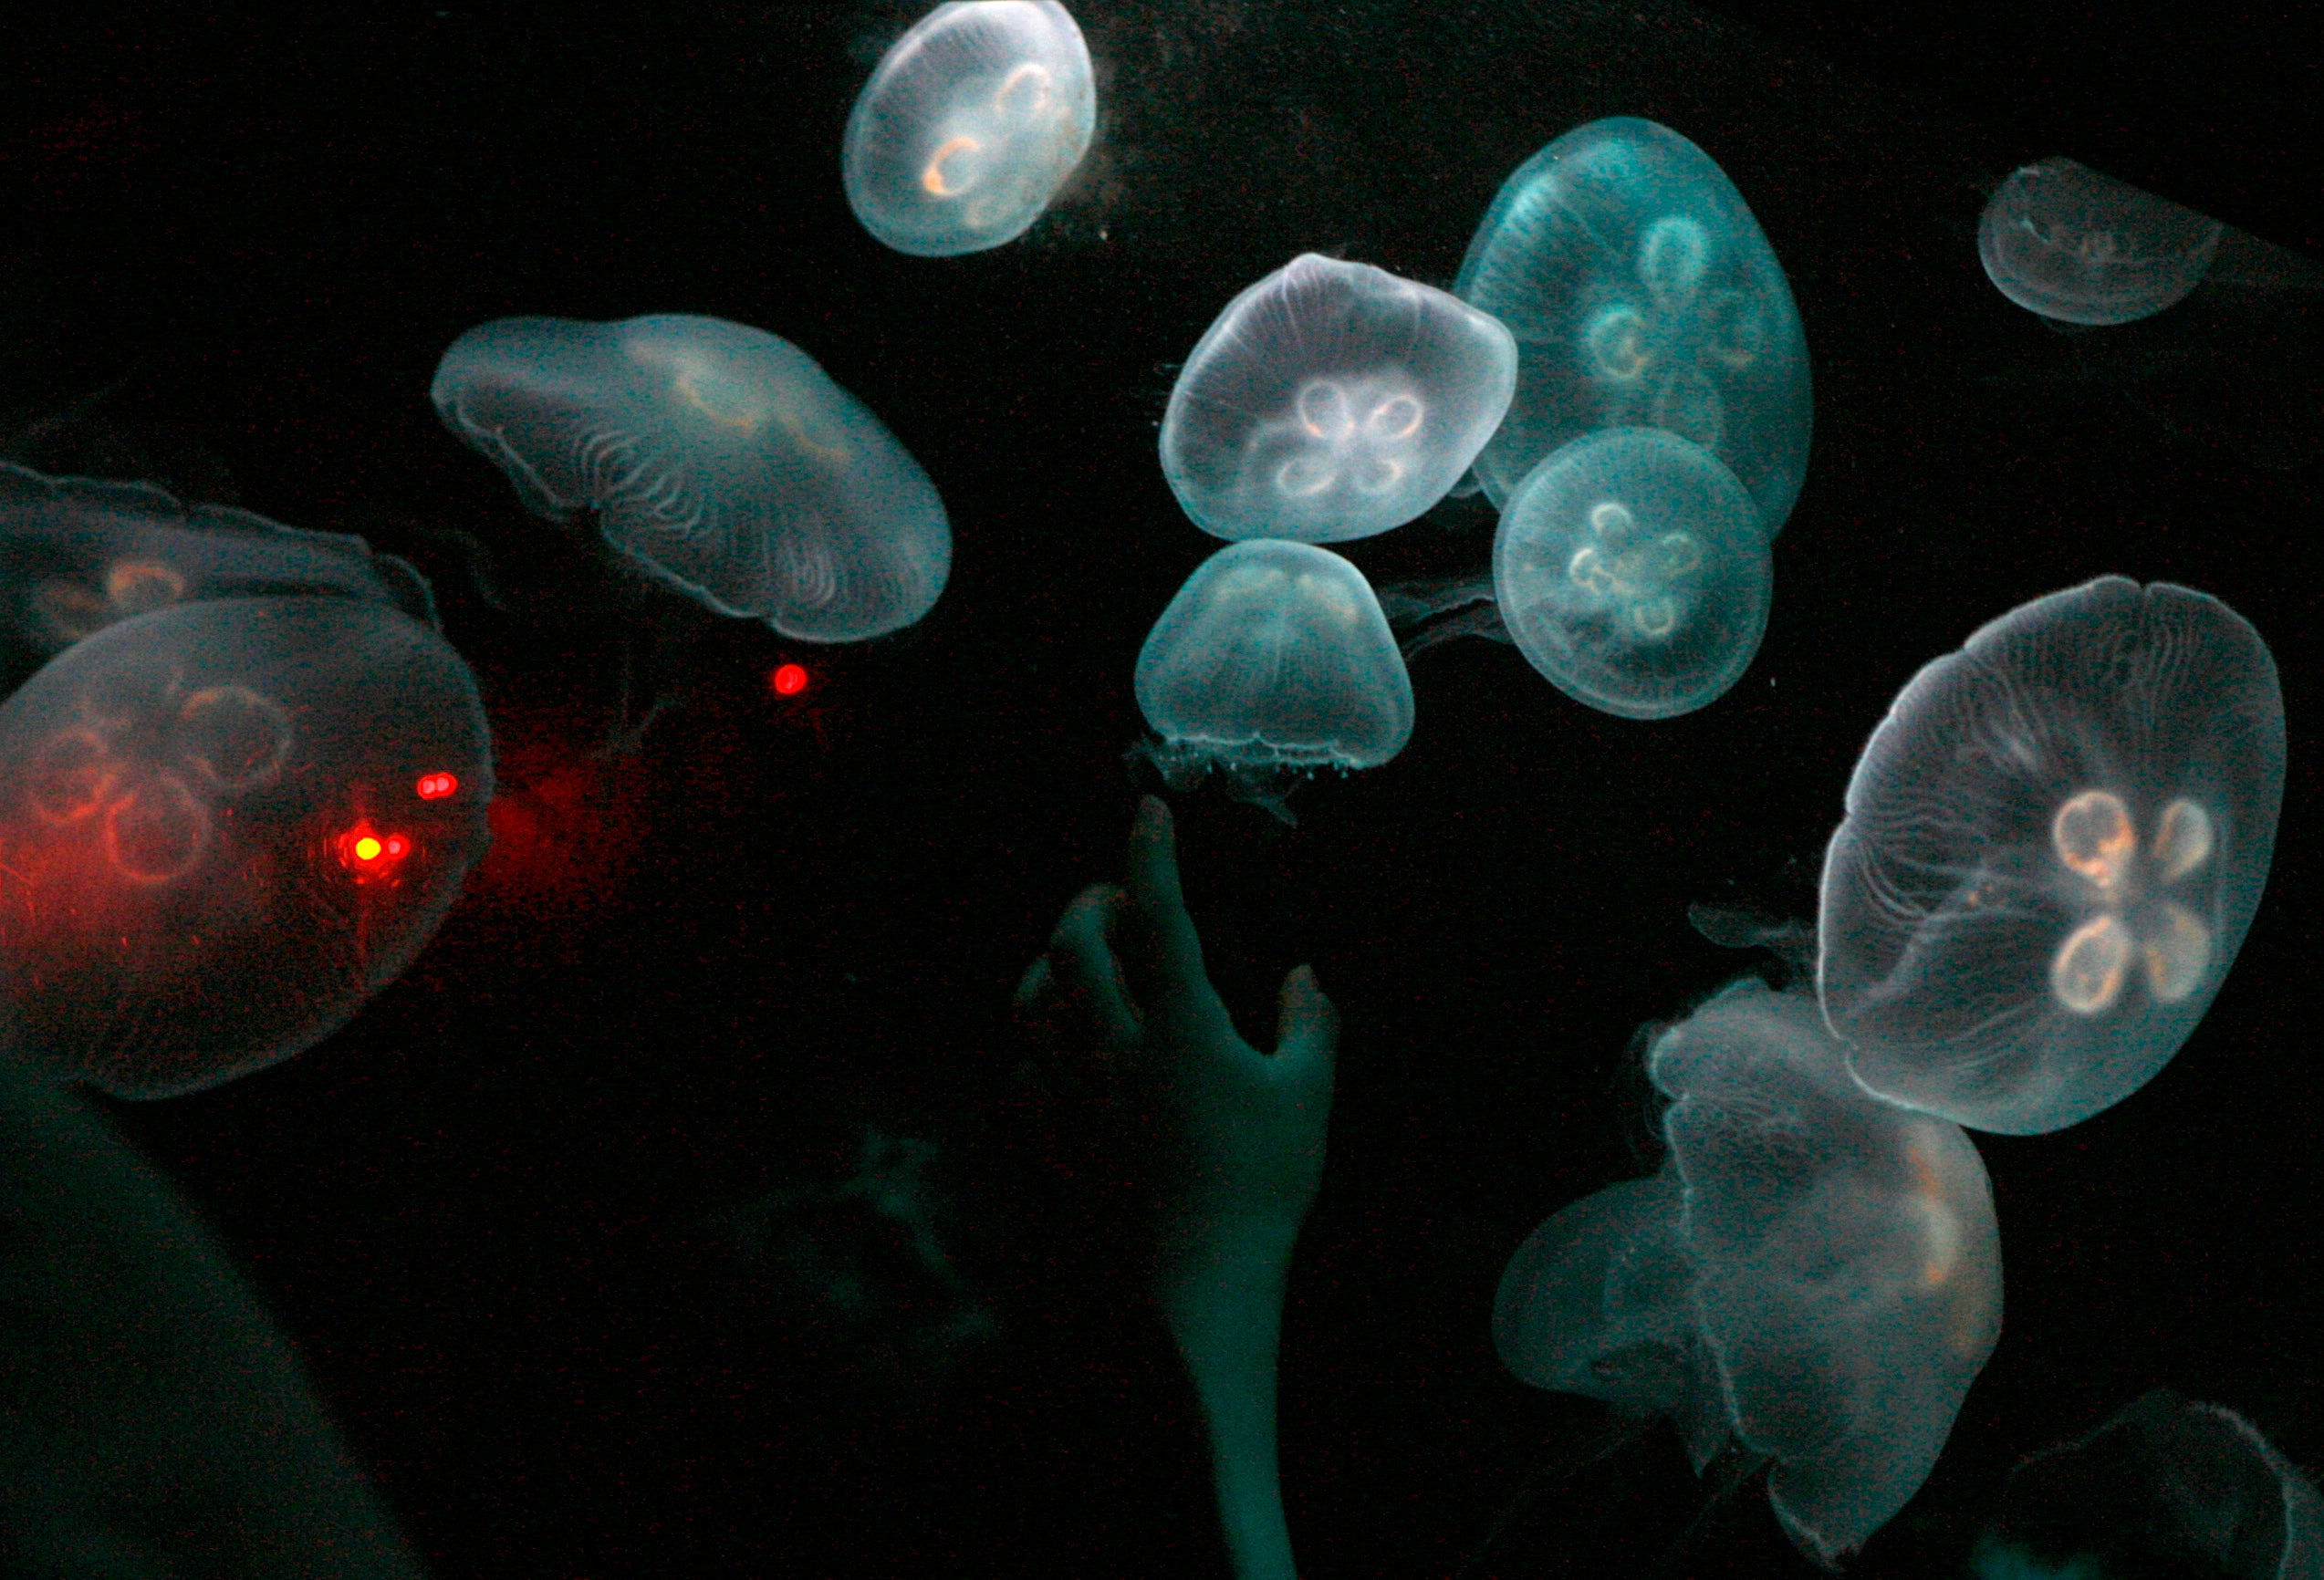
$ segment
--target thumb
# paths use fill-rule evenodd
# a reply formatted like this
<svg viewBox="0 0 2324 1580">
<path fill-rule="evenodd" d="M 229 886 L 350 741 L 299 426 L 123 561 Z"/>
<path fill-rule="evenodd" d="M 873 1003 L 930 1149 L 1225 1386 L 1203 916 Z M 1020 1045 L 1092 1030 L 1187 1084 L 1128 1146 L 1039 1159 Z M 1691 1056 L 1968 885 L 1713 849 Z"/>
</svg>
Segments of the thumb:
<svg viewBox="0 0 2324 1580">
<path fill-rule="evenodd" d="M 1335 1056 L 1339 1021 L 1335 1004 L 1319 990 L 1312 966 L 1301 964 L 1287 974 L 1279 992 L 1276 1058 L 1319 1064 L 1328 1079 Z"/>
</svg>

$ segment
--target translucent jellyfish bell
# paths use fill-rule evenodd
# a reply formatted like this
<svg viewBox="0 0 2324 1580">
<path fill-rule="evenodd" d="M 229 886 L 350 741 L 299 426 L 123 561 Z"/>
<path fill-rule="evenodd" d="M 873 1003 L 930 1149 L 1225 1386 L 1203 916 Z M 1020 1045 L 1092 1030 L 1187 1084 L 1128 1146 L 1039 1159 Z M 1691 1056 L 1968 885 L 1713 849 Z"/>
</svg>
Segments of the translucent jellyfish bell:
<svg viewBox="0 0 2324 1580">
<path fill-rule="evenodd" d="M 1527 1381 L 1673 1417 L 1699 1470 L 1726 1439 L 1771 1460 L 1769 1502 L 1797 1546 L 1829 1566 L 1887 1523 L 1922 1485 L 1939 1457 L 1961 1403 L 1999 1335 L 2001 1284 L 1997 1229 L 1983 1163 L 1957 1126 L 1873 1100 L 1853 1082 L 1811 999 L 1746 979 L 1657 1038 L 1648 1062 L 1654 1084 L 1673 1100 L 1662 1121 L 1670 1156 L 1662 1175 L 1610 1187 L 1551 1217 L 1511 1260 L 1495 1301 L 1495 1342 L 1506 1362 Z"/>
<path fill-rule="evenodd" d="M 1512 639 L 1539 671 L 1578 702 L 1622 717 L 1659 720 L 1694 711 L 1724 693 L 1747 669 L 1764 635 L 1771 593 L 1771 555 L 1751 500 L 1728 469 L 1699 447 L 1660 429 L 1618 428 L 1589 434 L 1561 448 L 1527 475 L 1504 511 L 1494 546 L 1494 595 Z"/>
<path fill-rule="evenodd" d="M 1245 798 L 1278 807 L 1288 785 L 1318 768 L 1361 769 L 1382 764 L 1401 751 L 1412 732 L 1413 702 L 1409 678 L 1372 589 L 1358 569 L 1339 556 L 1311 545 L 1265 539 L 1230 545 L 1200 565 L 1163 611 L 1140 652 L 1134 691 L 1145 718 L 1165 743 L 1152 754 L 1172 784 L 1190 785 L 1215 766 Z"/>
<path fill-rule="evenodd" d="M 2158 313 L 2184 298 L 2203 278 L 2218 247 L 2224 228 L 2219 222 L 2064 158 L 2054 157 L 2017 170 L 1998 188 L 1981 215 L 1978 252 L 1988 279 L 2013 303 L 2048 318 L 2089 326 L 2121 325 Z"/>
<path fill-rule="evenodd" d="M 870 234 L 896 251 L 926 257 L 962 255 L 1002 245 L 1029 229 L 1084 156 L 1095 129 L 1094 77 L 1086 44 L 1069 14 L 1053 0 L 948 0 L 915 25 L 887 52 L 853 106 L 845 134 L 841 172 L 849 206 Z"/>
<path fill-rule="evenodd" d="M 608 323 L 536 317 L 499 318 L 465 332 L 444 354 L 433 379 L 432 400 L 446 426 L 505 472 L 529 510 L 557 523 L 593 511 L 603 537 L 638 568 L 724 615 L 759 618 L 797 640 L 860 641 L 913 624 L 933 606 L 950 572 L 951 535 L 944 508 L 927 475 L 876 417 L 795 346 L 755 327 L 708 317 L 662 314 Z"/>
<path fill-rule="evenodd" d="M 2267 874 L 2285 777 L 2286 730 L 2276 664 L 2256 630 L 2218 600 L 2184 587 L 2107 577 L 2028 603 L 1978 630 L 1961 651 L 1925 666 L 1897 697 L 1858 762 L 1822 874 L 1819 977 L 1823 1006 L 1859 1079 L 1879 1096 L 1985 1130 L 2028 1135 L 2069 1126 L 2126 1097 L 2165 1065 L 2207 1010 L 2249 927 Z"/>
<path fill-rule="evenodd" d="M 1368 265 L 1307 254 L 1239 294 L 1211 325 L 1191 354 L 1173 388 L 1160 434 L 1162 471 L 1185 511 L 1204 530 L 1226 539 L 1270 537 L 1322 544 L 1371 535 L 1412 521 L 1447 495 L 1502 421 L 1515 387 L 1516 348 L 1506 327 L 1452 296 Z"/>
<path fill-rule="evenodd" d="M 2249 1420 L 2225 1407 L 2185 1399 L 2169 1389 L 2155 1389 L 2082 1439 L 2031 1456 L 2009 1474 L 1996 1523 L 1981 1536 L 1972 1555 L 1971 1571 L 1984 1580 L 2040 1575 L 2100 1577 L 2119 1575 L 2204 1574 L 2246 1580 L 2314 1580 L 2324 1572 L 2324 1501 L 2304 1476 Z"/>
<path fill-rule="evenodd" d="M 432 596 L 417 572 L 396 556 L 376 554 L 360 538 L 296 529 L 230 506 L 187 504 L 151 483 L 52 477 L 0 462 L 0 635 L 13 660 L 0 681 L 12 686 L 62 649 L 120 619 L 178 603 L 225 598 L 324 592 L 385 602 L 426 623 L 434 621 Z"/>
<path fill-rule="evenodd" d="M 14 1050 L 27 1062 L 125 1097 L 162 1097 L 202 1089 L 293 1055 L 335 1030 L 407 965 L 432 935 L 488 840 L 485 812 L 494 789 L 489 737 L 472 675 L 437 633 L 381 603 L 300 596 L 184 604 L 116 622 L 65 650 L 0 707 L 0 992 L 13 1015 Z"/>
<path fill-rule="evenodd" d="M 1507 179 L 1471 243 L 1454 293 L 1508 326 L 1518 343 L 1517 389 L 1506 420 L 1477 459 L 1476 477 L 1495 504 L 1505 505 L 1537 463 L 1581 435 L 1612 425 L 1661 427 L 1709 451 L 1734 473 L 1756 504 L 1762 529 L 1772 538 L 1788 517 L 1806 473 L 1812 411 L 1805 334 L 1779 263 L 1741 195 L 1714 161 L 1683 136 L 1649 120 L 1620 118 L 1586 123 L 1549 143 Z"/>
</svg>

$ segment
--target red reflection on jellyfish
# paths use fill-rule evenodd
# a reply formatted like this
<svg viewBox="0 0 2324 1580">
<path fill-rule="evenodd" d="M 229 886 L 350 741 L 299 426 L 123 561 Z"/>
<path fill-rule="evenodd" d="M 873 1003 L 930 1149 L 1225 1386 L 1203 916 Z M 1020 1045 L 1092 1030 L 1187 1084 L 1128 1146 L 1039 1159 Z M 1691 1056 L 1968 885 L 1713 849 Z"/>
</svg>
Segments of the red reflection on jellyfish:
<svg viewBox="0 0 2324 1580">
<path fill-rule="evenodd" d="M 786 662 L 774 670 L 769 678 L 770 688 L 777 696 L 789 697 L 797 695 L 808 688 L 810 677 L 805 667 L 794 662 Z"/>
<path fill-rule="evenodd" d="M 339 861 L 360 880 L 382 877 L 391 873 L 410 854 L 413 844 L 408 835 L 397 832 L 379 833 L 366 821 L 342 833 L 335 842 Z"/>
</svg>

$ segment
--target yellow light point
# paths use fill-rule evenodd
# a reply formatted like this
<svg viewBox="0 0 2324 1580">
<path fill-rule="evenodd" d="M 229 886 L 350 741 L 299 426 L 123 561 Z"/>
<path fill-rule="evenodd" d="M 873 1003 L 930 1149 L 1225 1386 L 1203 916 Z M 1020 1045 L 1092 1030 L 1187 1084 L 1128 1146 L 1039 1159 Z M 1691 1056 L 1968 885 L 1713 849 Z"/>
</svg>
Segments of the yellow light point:
<svg viewBox="0 0 2324 1580">
<path fill-rule="evenodd" d="M 2094 789 L 2082 791 L 2064 803 L 2054 816 L 2052 830 L 2053 847 L 2061 863 L 2089 879 L 2103 892 L 2111 893 L 2122 886 L 2137 846 L 2136 832 L 2123 801 L 2107 791 Z"/>
<path fill-rule="evenodd" d="M 354 845 L 354 852 L 359 860 L 367 862 L 376 859 L 383 849 L 381 842 L 376 837 L 366 836 L 357 839 Z"/>
<path fill-rule="evenodd" d="M 943 168 L 949 161 L 962 155 L 981 151 L 982 145 L 974 139 L 964 135 L 956 135 L 939 146 L 923 170 L 921 180 L 923 189 L 933 197 L 947 198 L 957 196 L 966 188 L 949 184 Z"/>
</svg>

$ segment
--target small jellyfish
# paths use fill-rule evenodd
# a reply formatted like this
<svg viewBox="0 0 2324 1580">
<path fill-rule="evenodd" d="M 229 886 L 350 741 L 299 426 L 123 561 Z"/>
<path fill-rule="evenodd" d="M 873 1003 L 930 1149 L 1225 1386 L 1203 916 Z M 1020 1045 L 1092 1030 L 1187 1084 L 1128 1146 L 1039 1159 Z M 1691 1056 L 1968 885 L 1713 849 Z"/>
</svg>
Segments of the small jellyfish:
<svg viewBox="0 0 2324 1580">
<path fill-rule="evenodd" d="M 1592 433 L 1564 446 L 1528 474 L 1505 509 L 1494 546 L 1494 588 L 1502 620 L 1527 660 L 1561 690 L 1589 706 L 1629 719 L 1666 719 L 1701 708 L 1725 691 L 1748 668 L 1765 632 L 1771 590 L 1770 552 L 1751 499 L 1730 472 L 1704 449 L 1664 431 L 1618 427 Z"/>
<path fill-rule="evenodd" d="M 536 317 L 499 318 L 465 332 L 442 358 L 432 395 L 445 425 L 505 472 L 529 510 L 556 523 L 592 511 L 602 536 L 635 567 L 724 616 L 760 618 L 794 639 L 846 643 L 910 627 L 934 605 L 950 571 L 951 533 L 942 501 L 925 473 L 876 417 L 795 346 L 755 327 L 708 317 L 662 314 L 608 323 Z"/>
<path fill-rule="evenodd" d="M 1741 195 L 1715 162 L 1683 136 L 1651 121 L 1622 117 L 1589 123 L 1555 139 L 1506 182 L 1472 242 L 1454 286 L 1455 294 L 1508 326 L 1519 346 L 1516 391 L 1506 419 L 1475 462 L 1476 477 L 1495 505 L 1505 505 L 1537 463 L 1579 436 L 1610 426 L 1662 427 L 1707 450 L 1732 471 L 1756 504 L 1761 529 L 1772 538 L 1788 517 L 1806 474 L 1812 414 L 1808 361 L 1800 321 L 1780 265 Z"/>
<path fill-rule="evenodd" d="M 233 507 L 185 504 L 151 483 L 54 477 L 0 462 L 0 684 L 10 690 L 56 652 L 120 619 L 181 602 L 243 597 L 328 593 L 389 603 L 424 623 L 434 623 L 433 601 L 424 580 L 404 560 L 372 551 L 361 538 L 297 529 Z"/>
<path fill-rule="evenodd" d="M 124 1097 L 164 1097 L 203 1089 L 291 1056 L 339 1028 L 428 941 L 485 845 L 494 774 L 486 724 L 469 669 L 437 633 L 383 603 L 299 596 L 177 605 L 117 622 L 65 650 L 0 708 L 0 987 L 14 1051 L 26 1062 Z"/>
<path fill-rule="evenodd" d="M 1148 753 L 1172 785 L 1189 788 L 1215 766 L 1235 795 L 1277 811 L 1292 785 L 1318 768 L 1363 769 L 1385 764 L 1402 749 L 1413 728 L 1413 701 L 1409 678 L 1372 589 L 1355 566 L 1328 550 L 1300 543 L 1259 539 L 1225 546 L 1200 565 L 1165 608 L 1140 652 L 1134 691 L 1144 716 L 1164 743 Z"/>
<path fill-rule="evenodd" d="M 2297 1468 L 2247 1419 L 2222 1406 L 2189 1400 L 2166 1388 L 2150 1392 L 2084 1438 L 2031 1456 L 2009 1474 L 1997 1516 L 1973 1550 L 1971 1570 L 1983 1580 L 2047 1575 L 2060 1580 L 2100 1580 L 2112 1575 L 2199 1574 L 2245 1580 L 2315 1580 L 2324 1574 L 2324 1500 Z"/>
<path fill-rule="evenodd" d="M 1648 1071 L 1672 1103 L 1662 1118 L 1669 1156 L 1661 1174 L 1603 1190 L 1552 1216 L 1511 1259 L 1495 1298 L 1493 1336 L 1506 1365 L 1532 1385 L 1602 1398 L 1630 1412 L 1672 1416 L 1700 1471 L 1727 1441 L 1774 1461 L 1767 1490 L 1776 1516 L 1801 1552 L 1830 1567 L 1902 1510 L 1935 1465 L 1964 1395 L 1998 1339 L 2001 1297 L 1999 1244 L 1989 1185 L 1976 1151 L 1957 1126 L 1873 1100 L 1851 1080 L 1811 998 L 1745 978 L 1653 1041 Z"/>
<path fill-rule="evenodd" d="M 1925 666 L 1896 698 L 1857 764 L 1822 876 L 1819 978 L 1825 1012 L 1858 1076 L 1875 1095 L 1984 1130 L 2029 1135 L 2069 1126 L 2126 1097 L 2162 1069 L 2203 1017 L 2250 926 L 2268 869 L 2285 777 L 2286 732 L 2277 667 L 2256 631 L 2220 601 L 2182 587 L 2109 577 L 2033 601 L 1983 627 L 1959 652 Z"/>
<path fill-rule="evenodd" d="M 1161 432 L 1162 468 L 1184 510 L 1205 531 L 1228 539 L 1271 537 L 1321 544 L 1368 536 L 1406 524 L 1446 496 L 1501 422 L 1515 387 L 1517 348 L 1506 327 L 1452 296 L 1366 265 L 1307 254 L 1239 294 L 1202 336 L 1173 387 Z"/>
<path fill-rule="evenodd" d="M 2012 302 L 2045 317 L 2084 326 L 2118 326 L 2156 314 L 2183 299 L 2204 276 L 2224 233 L 2219 222 L 2058 156 L 2017 170 L 1998 188 L 1983 213 L 1978 230 L 1978 253 L 1989 280 Z"/>
<path fill-rule="evenodd" d="M 949 0 L 920 21 L 890 48 L 855 101 L 845 133 L 841 171 L 849 204 L 867 231 L 887 246 L 912 255 L 951 256 L 997 247 L 1023 234 L 1036 222 L 1085 155 L 1095 130 L 1095 94 L 1091 61 L 1079 29 L 1063 6 L 1051 0 Z"/>
</svg>

